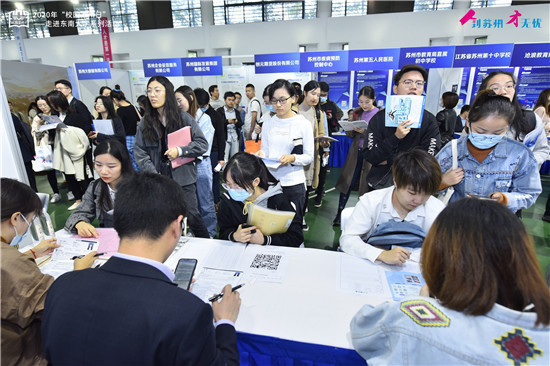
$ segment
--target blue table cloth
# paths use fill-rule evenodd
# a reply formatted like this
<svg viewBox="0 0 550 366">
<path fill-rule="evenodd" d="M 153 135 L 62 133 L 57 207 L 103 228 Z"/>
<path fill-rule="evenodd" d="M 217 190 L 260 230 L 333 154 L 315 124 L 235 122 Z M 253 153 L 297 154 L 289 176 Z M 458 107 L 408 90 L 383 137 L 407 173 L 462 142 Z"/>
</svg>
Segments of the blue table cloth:
<svg viewBox="0 0 550 366">
<path fill-rule="evenodd" d="M 338 140 L 331 143 L 331 151 L 329 161 L 329 167 L 343 167 L 352 142 L 351 138 L 344 134 L 333 134 L 332 137 Z"/>
</svg>

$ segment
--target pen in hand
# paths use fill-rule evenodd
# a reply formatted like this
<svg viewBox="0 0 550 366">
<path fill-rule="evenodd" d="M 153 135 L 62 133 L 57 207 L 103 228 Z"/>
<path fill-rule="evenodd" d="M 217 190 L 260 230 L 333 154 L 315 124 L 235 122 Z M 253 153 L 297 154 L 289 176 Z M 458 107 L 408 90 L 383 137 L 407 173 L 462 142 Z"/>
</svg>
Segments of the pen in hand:
<svg viewBox="0 0 550 366">
<path fill-rule="evenodd" d="M 215 295 L 208 299 L 209 302 L 213 302 L 218 300 L 222 298 L 224 295 L 224 293 L 220 293 L 216 295 Z M 243 287 L 244 285 L 245 284 L 240 284 L 232 288 L 232 292 L 233 292 Z"/>
<path fill-rule="evenodd" d="M 82 258 L 86 255 L 81 255 L 77 256 L 74 256 L 70 259 L 73 260 Z M 106 252 L 101 252 L 103 253 L 98 253 L 93 256 L 96 257 L 97 257 L 107 254 Z"/>
</svg>

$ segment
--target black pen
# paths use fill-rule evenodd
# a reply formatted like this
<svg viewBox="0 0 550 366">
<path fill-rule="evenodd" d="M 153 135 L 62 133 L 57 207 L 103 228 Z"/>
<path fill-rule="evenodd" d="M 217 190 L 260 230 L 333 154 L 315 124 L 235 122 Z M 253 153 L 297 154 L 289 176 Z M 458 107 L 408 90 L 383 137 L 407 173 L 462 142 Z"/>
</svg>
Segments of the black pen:
<svg viewBox="0 0 550 366">
<path fill-rule="evenodd" d="M 73 256 L 71 259 L 71 260 L 80 259 L 84 257 L 86 255 L 80 255 L 78 256 Z M 107 254 L 106 252 L 101 252 L 103 253 L 98 253 L 93 256 L 96 257 L 97 257 Z"/>
<path fill-rule="evenodd" d="M 209 302 L 213 302 L 218 300 L 224 296 L 224 293 L 220 293 L 216 295 L 215 295 L 208 299 Z M 232 288 L 232 292 L 233 292 L 243 287 L 244 285 L 245 284 L 240 284 Z"/>
</svg>

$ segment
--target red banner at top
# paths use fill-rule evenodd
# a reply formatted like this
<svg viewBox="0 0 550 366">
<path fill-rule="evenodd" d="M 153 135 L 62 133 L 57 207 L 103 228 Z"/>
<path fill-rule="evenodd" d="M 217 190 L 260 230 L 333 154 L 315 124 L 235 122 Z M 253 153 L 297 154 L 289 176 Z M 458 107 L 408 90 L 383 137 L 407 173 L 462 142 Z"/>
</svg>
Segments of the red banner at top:
<svg viewBox="0 0 550 366">
<path fill-rule="evenodd" d="M 101 33 L 103 50 L 104 54 L 104 61 L 112 61 L 112 55 L 110 42 L 109 27 L 109 23 L 107 18 L 105 17 L 101 17 L 100 20 Z M 112 63 L 111 66 L 112 68 Z"/>
</svg>

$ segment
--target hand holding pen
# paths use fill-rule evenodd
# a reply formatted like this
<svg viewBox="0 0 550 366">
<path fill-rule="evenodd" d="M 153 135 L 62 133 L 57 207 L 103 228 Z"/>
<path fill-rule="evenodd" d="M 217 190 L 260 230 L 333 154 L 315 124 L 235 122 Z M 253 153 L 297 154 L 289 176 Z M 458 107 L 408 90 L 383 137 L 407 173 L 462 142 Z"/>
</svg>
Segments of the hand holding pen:
<svg viewBox="0 0 550 366">
<path fill-rule="evenodd" d="M 228 320 L 234 323 L 237 319 L 241 303 L 240 295 L 237 289 L 243 286 L 243 284 L 236 286 L 233 289 L 228 283 L 223 289 L 221 293 L 211 298 L 212 299 L 221 296 L 221 301 L 212 300 L 212 308 L 214 316 L 214 319 L 216 322 L 223 319 Z"/>
<path fill-rule="evenodd" d="M 96 258 L 100 255 L 106 254 L 104 253 L 99 253 L 99 254 L 95 251 L 93 251 L 84 256 L 79 256 L 73 257 L 74 262 L 73 265 L 74 270 L 80 270 L 90 268 L 93 264 Z"/>
<path fill-rule="evenodd" d="M 87 255 L 80 255 L 76 256 L 74 256 L 70 259 L 72 260 L 84 258 Z M 106 252 L 101 252 L 103 253 L 97 253 L 93 255 L 93 257 L 97 257 L 107 254 Z M 91 254 L 90 252 L 88 255 Z"/>
</svg>

